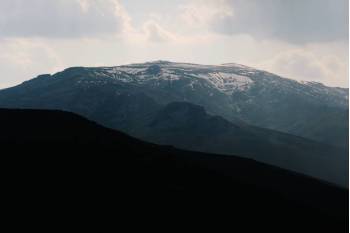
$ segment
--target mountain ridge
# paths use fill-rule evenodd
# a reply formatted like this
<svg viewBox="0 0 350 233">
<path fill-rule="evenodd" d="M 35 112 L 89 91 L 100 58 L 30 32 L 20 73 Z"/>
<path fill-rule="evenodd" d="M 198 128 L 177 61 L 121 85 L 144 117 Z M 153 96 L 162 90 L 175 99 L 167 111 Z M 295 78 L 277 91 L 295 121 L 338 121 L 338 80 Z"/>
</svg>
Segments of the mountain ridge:
<svg viewBox="0 0 350 233">
<path fill-rule="evenodd" d="M 53 75 L 43 75 L 12 88 L 8 88 L 0 91 L 0 107 L 24 107 L 30 104 L 28 98 L 35 99 L 34 88 L 41 93 L 50 91 L 60 95 L 66 90 L 72 95 L 76 87 L 75 92 L 87 90 L 108 89 L 114 88 L 114 91 L 110 90 L 110 99 L 117 95 L 143 93 L 162 106 L 172 102 L 185 101 L 202 106 L 212 115 L 219 115 L 233 122 L 243 122 L 260 127 L 288 133 L 312 139 L 324 143 L 340 146 L 347 148 L 348 110 L 348 89 L 328 87 L 321 84 L 308 82 L 303 84 L 297 81 L 288 79 L 266 72 L 240 65 L 221 66 L 203 65 L 184 63 L 174 63 L 166 61 L 157 61 L 148 63 L 140 63 L 122 66 L 93 68 L 75 67 L 68 68 Z M 154 73 L 147 68 L 156 66 L 159 73 Z M 320 124 L 320 119 L 327 120 L 326 125 Z M 47 92 L 44 96 L 50 96 Z M 36 105 L 31 107 L 41 107 Z"/>
<path fill-rule="evenodd" d="M 254 68 L 252 67 L 237 63 L 232 63 L 232 62 L 215 65 L 216 64 L 206 65 L 197 63 L 185 62 L 176 62 L 165 60 L 156 60 L 143 63 L 133 63 L 114 66 L 74 66 L 63 69 L 63 70 L 53 74 L 48 73 L 39 75 L 38 77 L 43 76 L 53 76 L 58 73 L 64 72 L 73 69 L 87 69 L 110 68 L 134 67 L 147 64 L 153 64 L 168 65 L 172 64 L 185 65 L 193 66 L 218 68 L 222 67 L 237 68 L 249 70 L 263 73 L 276 76 L 282 79 L 290 80 L 299 83 L 303 85 L 310 84 L 314 84 L 319 85 L 325 87 L 345 90 L 345 91 L 350 89 L 348 87 L 334 86 L 325 85 L 325 84 L 319 81 L 315 81 L 297 80 L 290 78 L 285 77 L 281 75 L 277 75 L 272 72 L 266 70 Z M 17 85 L 22 84 L 31 80 L 27 80 Z M 7 89 L 12 87 L 8 87 L 1 90 Z"/>
<path fill-rule="evenodd" d="M 307 139 L 279 132 L 247 125 L 243 124 L 235 124 L 227 120 L 220 116 L 213 116 L 208 114 L 203 107 L 184 102 L 174 102 L 167 105 L 159 111 L 153 119 L 137 137 L 152 142 L 163 145 L 173 145 L 179 148 L 202 152 L 223 154 L 228 155 L 233 154 L 252 159 L 319 178 L 344 185 L 348 182 L 347 177 L 348 168 L 346 165 L 348 161 L 347 151 L 326 145 Z"/>
</svg>

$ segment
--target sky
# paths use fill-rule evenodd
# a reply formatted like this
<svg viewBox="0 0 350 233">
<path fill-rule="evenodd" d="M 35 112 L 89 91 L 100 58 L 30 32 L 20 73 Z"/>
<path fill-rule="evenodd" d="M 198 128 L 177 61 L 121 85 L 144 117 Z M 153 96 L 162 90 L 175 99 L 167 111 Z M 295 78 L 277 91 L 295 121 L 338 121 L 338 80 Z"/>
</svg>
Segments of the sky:
<svg viewBox="0 0 350 233">
<path fill-rule="evenodd" d="M 6 88 L 33 78 L 40 74 L 54 73 L 73 66 L 111 66 L 158 60 L 207 64 L 237 63 L 268 71 L 290 79 L 321 82 L 330 86 L 348 87 L 349 74 L 348 41 L 349 26 L 348 21 L 348 0 L 136 0 L 0 0 L 0 88 Z"/>
</svg>

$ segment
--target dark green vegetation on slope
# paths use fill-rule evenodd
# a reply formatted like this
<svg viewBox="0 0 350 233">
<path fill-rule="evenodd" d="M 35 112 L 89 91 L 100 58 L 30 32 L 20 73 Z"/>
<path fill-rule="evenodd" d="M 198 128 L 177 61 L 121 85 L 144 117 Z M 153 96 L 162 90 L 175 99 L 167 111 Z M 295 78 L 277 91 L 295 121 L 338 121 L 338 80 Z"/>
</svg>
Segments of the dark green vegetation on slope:
<svg viewBox="0 0 350 233">
<path fill-rule="evenodd" d="M 129 216 L 135 225 L 141 219 L 160 220 L 151 210 L 179 224 L 179 216 L 189 215 L 193 224 L 196 217 L 201 219 L 199 227 L 219 219 L 221 225 L 226 222 L 230 230 L 249 232 L 254 230 L 284 232 L 346 232 L 348 219 L 348 191 L 308 177 L 250 160 L 233 156 L 223 156 L 183 151 L 172 148 L 146 143 L 123 134 L 100 126 L 74 114 L 55 111 L 18 110 L 0 110 L 0 143 L 2 151 L 2 162 L 6 179 L 3 185 L 5 198 L 12 205 L 8 213 L 19 212 L 28 219 L 34 218 L 30 223 L 40 225 L 48 221 L 52 226 L 66 224 L 70 218 L 80 227 L 88 227 L 87 221 L 105 220 L 104 224 L 116 227 L 118 222 Z M 85 223 L 78 222 L 80 218 L 85 219 Z M 33 209 L 39 213 L 34 214 Z"/>
</svg>

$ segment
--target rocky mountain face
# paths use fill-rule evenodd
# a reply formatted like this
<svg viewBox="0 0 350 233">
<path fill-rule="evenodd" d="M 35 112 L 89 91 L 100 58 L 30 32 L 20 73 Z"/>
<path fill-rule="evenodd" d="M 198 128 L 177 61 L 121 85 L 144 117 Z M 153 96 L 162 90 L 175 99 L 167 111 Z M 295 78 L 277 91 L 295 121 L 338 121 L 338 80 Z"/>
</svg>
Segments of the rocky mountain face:
<svg viewBox="0 0 350 233">
<path fill-rule="evenodd" d="M 219 115 L 234 123 L 244 123 L 288 133 L 333 145 L 347 147 L 348 141 L 348 89 L 323 86 L 323 84 L 311 82 L 300 82 L 280 77 L 270 73 L 235 64 L 226 64 L 218 66 L 214 66 L 158 61 L 147 63 L 113 67 L 85 68 L 81 67 L 71 68 L 53 75 L 43 75 L 16 87 L 0 91 L 0 106 L 16 107 L 55 108 L 76 112 L 114 128 L 133 134 L 139 122 L 153 114 L 160 107 L 173 102 L 188 102 L 202 106 L 212 115 Z"/>
</svg>

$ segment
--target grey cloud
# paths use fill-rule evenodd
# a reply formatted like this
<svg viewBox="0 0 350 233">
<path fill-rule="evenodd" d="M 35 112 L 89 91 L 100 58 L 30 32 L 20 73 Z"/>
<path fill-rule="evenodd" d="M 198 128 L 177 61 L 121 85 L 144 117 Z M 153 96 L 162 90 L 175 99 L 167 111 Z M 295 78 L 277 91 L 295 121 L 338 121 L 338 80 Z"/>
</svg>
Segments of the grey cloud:
<svg viewBox="0 0 350 233">
<path fill-rule="evenodd" d="M 212 29 L 218 32 L 228 34 L 244 33 L 252 35 L 259 39 L 273 38 L 288 41 L 294 43 L 321 42 L 336 40 L 348 40 L 348 0 L 248 0 L 227 0 L 228 6 L 233 8 L 234 15 L 225 17 L 213 21 L 211 25 Z"/>
<path fill-rule="evenodd" d="M 115 33 L 121 30 L 123 25 L 123 18 L 118 16 L 115 11 L 117 2 L 112 0 L 98 0 L 94 1 L 88 0 L 29 0 L 0 0 L 0 37 L 75 37 L 101 35 Z M 89 4 L 82 5 L 84 2 Z"/>
<path fill-rule="evenodd" d="M 327 85 L 334 86 L 348 86 L 348 73 L 347 69 L 348 65 L 346 61 L 342 60 L 337 57 L 333 55 L 327 55 L 317 56 L 314 54 L 301 49 L 297 50 L 287 51 L 276 56 L 271 59 L 264 62 L 262 66 L 267 68 L 270 71 L 281 75 L 290 78 L 294 78 L 298 80 L 311 81 L 316 81 L 321 82 Z"/>
<path fill-rule="evenodd" d="M 165 30 L 159 25 L 155 21 L 151 20 L 144 24 L 144 32 L 146 33 L 148 41 L 153 42 L 160 43 L 169 41 L 173 39 L 171 33 Z"/>
</svg>

